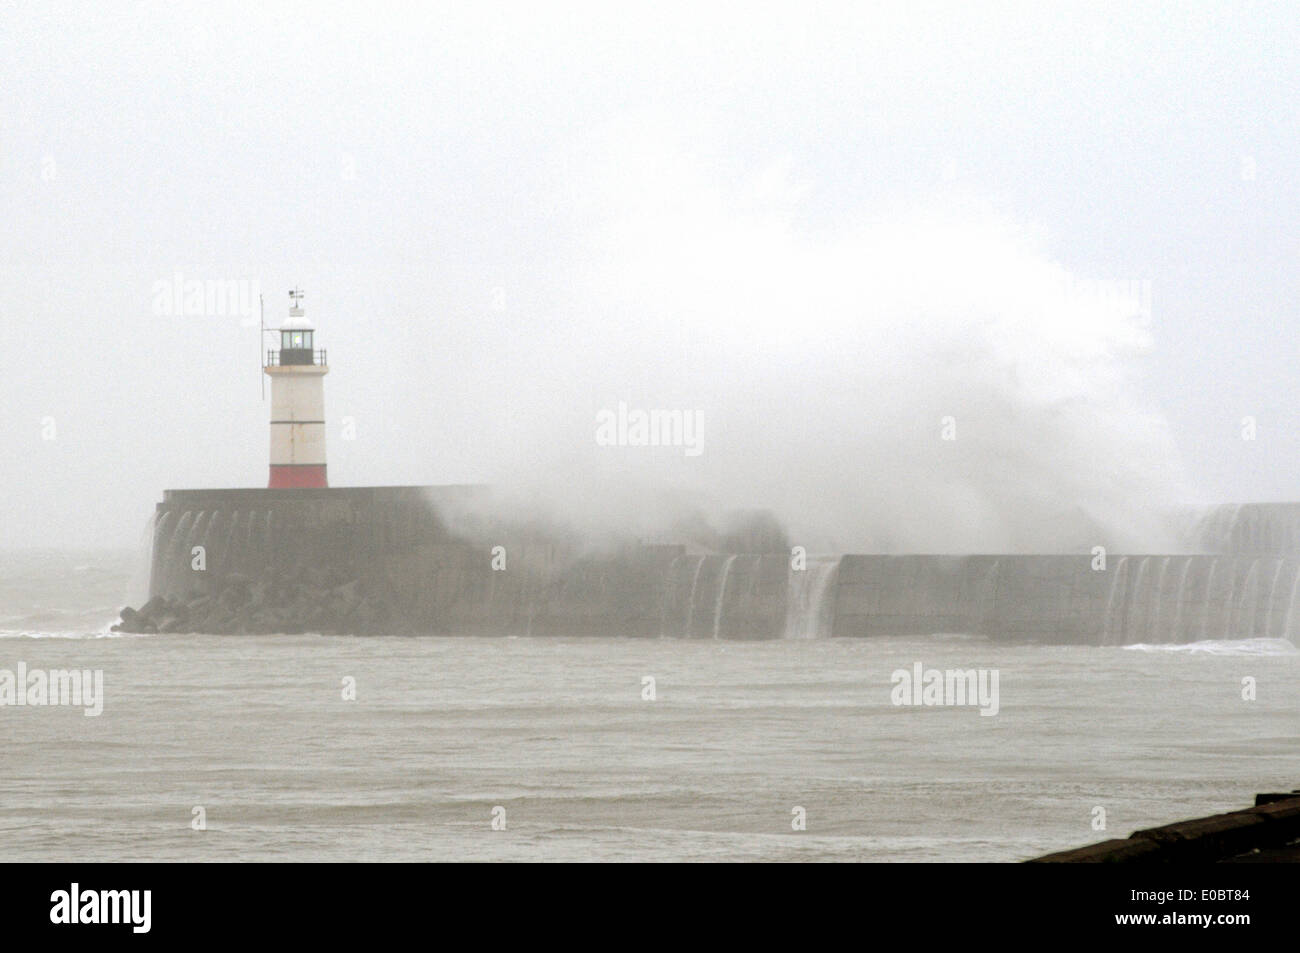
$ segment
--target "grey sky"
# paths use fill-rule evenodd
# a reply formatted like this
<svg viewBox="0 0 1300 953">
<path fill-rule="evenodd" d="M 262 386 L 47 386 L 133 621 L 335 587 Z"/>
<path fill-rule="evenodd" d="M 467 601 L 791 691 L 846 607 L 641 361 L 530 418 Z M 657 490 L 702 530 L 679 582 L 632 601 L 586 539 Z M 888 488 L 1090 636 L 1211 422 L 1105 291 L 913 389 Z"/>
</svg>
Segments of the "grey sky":
<svg viewBox="0 0 1300 953">
<path fill-rule="evenodd" d="M 732 504 L 771 504 L 808 532 L 858 547 L 899 533 L 891 510 L 946 514 L 916 546 L 1031 544 L 999 523 L 1026 493 L 1036 516 L 1079 504 L 1093 517 L 1127 521 L 1122 501 L 1295 499 L 1300 460 L 1294 342 L 1300 269 L 1297 9 L 1288 4 L 599 5 L 42 4 L 0 13 L 0 341 L 4 352 L 0 546 L 133 544 L 163 487 L 265 485 L 268 406 L 259 399 L 258 334 L 235 317 L 155 314 L 154 285 L 174 278 L 259 282 L 275 324 L 298 283 L 333 367 L 325 382 L 332 484 L 533 481 L 577 488 L 667 483 L 698 488 Z M 594 414 L 618 403 L 699 411 L 705 421 L 702 455 L 596 446 Z M 1132 326 L 1103 313 L 1057 313 L 1024 290 L 1065 272 L 1075 279 L 1150 282 L 1151 319 Z M 937 438 L 944 415 L 956 418 L 958 463 Z M 1257 418 L 1257 440 L 1240 438 L 1245 416 Z M 356 440 L 341 439 L 342 417 L 355 419 Z"/>
</svg>

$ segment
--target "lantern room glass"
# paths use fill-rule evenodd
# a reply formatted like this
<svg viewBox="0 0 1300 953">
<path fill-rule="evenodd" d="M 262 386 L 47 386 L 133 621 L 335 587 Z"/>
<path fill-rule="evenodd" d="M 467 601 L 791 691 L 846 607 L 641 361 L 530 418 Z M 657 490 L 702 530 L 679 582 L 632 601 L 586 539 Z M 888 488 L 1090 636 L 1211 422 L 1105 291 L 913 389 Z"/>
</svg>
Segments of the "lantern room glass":
<svg viewBox="0 0 1300 953">
<path fill-rule="evenodd" d="M 311 350 L 313 346 L 313 332 L 309 330 L 281 330 L 281 350 Z"/>
</svg>

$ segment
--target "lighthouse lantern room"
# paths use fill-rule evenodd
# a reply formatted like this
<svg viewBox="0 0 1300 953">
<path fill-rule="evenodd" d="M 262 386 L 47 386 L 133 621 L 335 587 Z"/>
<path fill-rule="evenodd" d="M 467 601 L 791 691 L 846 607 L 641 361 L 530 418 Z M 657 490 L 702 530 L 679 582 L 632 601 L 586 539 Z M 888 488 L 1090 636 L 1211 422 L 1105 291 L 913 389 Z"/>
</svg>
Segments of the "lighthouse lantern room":
<svg viewBox="0 0 1300 953">
<path fill-rule="evenodd" d="M 269 488 L 327 487 L 323 387 L 323 377 L 328 371 L 325 351 L 315 349 L 314 329 L 306 317 L 301 303 L 305 293 L 296 289 L 289 292 L 291 304 L 288 317 L 279 329 L 280 349 L 268 351 L 264 371 L 271 378 L 270 461 Z"/>
</svg>

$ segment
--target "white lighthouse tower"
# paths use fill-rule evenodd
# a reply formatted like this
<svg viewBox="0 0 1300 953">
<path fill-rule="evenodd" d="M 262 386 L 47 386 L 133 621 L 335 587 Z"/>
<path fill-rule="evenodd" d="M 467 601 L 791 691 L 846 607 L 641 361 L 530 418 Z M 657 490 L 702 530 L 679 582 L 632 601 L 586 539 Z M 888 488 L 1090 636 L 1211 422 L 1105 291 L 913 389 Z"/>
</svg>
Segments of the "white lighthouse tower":
<svg viewBox="0 0 1300 953">
<path fill-rule="evenodd" d="M 290 302 L 289 316 L 280 328 L 280 348 L 268 352 L 264 372 L 271 377 L 270 448 L 269 488 L 326 487 L 325 427 L 323 389 L 323 377 L 328 371 L 325 351 L 314 349 L 314 329 L 305 317 L 301 302 L 305 292 L 296 289 L 289 292 Z"/>
</svg>

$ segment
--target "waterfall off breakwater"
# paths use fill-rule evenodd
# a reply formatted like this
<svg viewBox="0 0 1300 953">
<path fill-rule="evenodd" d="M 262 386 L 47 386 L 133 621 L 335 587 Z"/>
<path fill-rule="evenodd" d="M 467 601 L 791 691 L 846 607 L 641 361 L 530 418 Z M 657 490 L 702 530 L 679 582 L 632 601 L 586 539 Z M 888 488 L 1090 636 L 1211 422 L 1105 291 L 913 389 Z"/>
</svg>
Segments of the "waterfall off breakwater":
<svg viewBox="0 0 1300 953">
<path fill-rule="evenodd" d="M 799 560 L 768 518 L 756 518 L 749 534 L 733 520 L 725 532 L 698 527 L 682 541 L 611 540 L 597 547 L 558 527 L 493 518 L 486 490 L 473 487 L 384 487 L 339 489 L 168 491 L 154 514 L 149 603 L 123 612 L 124 631 L 415 633 L 517 635 L 592 635 L 690 639 L 793 639 L 963 633 L 1016 642 L 1095 644 L 1188 644 L 1219 639 L 1297 639 L 1300 553 L 1292 552 L 1300 506 L 1220 507 L 1199 517 L 1189 547 L 1210 550 L 1178 554 L 1110 554 L 1100 569 L 1092 553 L 1025 555 L 811 555 Z"/>
</svg>

